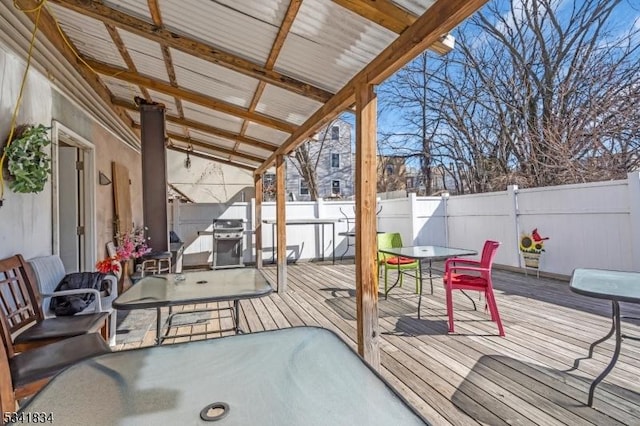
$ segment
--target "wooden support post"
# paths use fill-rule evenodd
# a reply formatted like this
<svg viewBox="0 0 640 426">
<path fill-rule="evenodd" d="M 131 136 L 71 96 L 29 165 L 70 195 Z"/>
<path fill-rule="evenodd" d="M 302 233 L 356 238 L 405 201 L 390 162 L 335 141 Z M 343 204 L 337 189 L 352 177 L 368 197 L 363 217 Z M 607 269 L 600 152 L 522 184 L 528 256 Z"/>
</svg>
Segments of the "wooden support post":
<svg viewBox="0 0 640 426">
<path fill-rule="evenodd" d="M 380 365 L 379 341 L 378 306 L 378 276 L 375 258 L 377 249 L 376 226 L 376 174 L 377 170 L 376 141 L 377 102 L 373 84 L 362 84 L 356 88 L 356 295 L 358 352 L 372 367 L 378 370 Z"/>
<path fill-rule="evenodd" d="M 286 270 L 287 266 L 286 245 L 286 216 L 285 163 L 283 154 L 276 157 L 276 208 L 277 250 L 276 260 L 277 262 L 277 292 L 286 292 L 287 288 L 287 275 Z"/>
<path fill-rule="evenodd" d="M 263 192 L 263 174 L 257 174 L 254 176 L 255 190 L 255 222 L 254 226 L 255 238 L 255 245 L 256 261 L 255 259 L 256 268 L 262 268 L 263 264 L 263 251 L 262 228 L 262 214 Z"/>
</svg>

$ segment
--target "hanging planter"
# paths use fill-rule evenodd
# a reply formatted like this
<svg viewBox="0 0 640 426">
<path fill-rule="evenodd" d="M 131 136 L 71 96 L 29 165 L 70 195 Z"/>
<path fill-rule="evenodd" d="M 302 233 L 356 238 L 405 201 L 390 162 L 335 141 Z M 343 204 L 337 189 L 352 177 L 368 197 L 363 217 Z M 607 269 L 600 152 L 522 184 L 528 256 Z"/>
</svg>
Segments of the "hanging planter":
<svg viewBox="0 0 640 426">
<path fill-rule="evenodd" d="M 21 125 L 16 128 L 14 136 L 10 142 L 5 148 L 5 152 L 7 163 L 7 169 L 10 176 L 9 183 L 9 187 L 13 192 L 20 193 L 36 193 L 41 192 L 44 188 L 51 170 L 51 160 L 49 154 L 43 150 L 50 142 L 48 133 L 49 127 L 41 125 Z"/>
</svg>

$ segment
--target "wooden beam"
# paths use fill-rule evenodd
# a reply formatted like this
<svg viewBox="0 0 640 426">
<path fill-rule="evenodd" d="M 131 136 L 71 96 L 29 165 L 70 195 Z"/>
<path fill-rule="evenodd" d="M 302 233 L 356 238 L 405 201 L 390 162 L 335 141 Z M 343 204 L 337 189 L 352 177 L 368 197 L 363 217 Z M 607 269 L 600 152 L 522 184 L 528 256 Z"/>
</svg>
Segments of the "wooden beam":
<svg viewBox="0 0 640 426">
<path fill-rule="evenodd" d="M 286 230 L 286 200 L 285 196 L 286 192 L 285 177 L 285 157 L 279 154 L 276 158 L 276 231 L 277 229 L 276 238 L 277 252 L 276 256 L 277 266 L 277 292 L 286 292 L 288 284 L 287 281 L 287 261 Z"/>
<path fill-rule="evenodd" d="M 273 68 L 286 39 L 288 35 L 302 3 L 302 0 L 291 0 L 280 27 L 277 35 L 271 48 L 269 56 L 264 67 L 270 70 Z M 328 97 L 323 101 L 325 102 L 331 97 Z"/>
<path fill-rule="evenodd" d="M 232 149 L 212 144 L 208 142 L 181 135 L 175 133 L 167 132 L 166 136 L 170 139 L 191 145 L 209 149 L 219 152 L 225 155 L 235 156 L 259 163 L 264 162 L 264 158 L 245 153 L 233 151 Z M 139 124 L 134 124 L 134 127 L 139 128 Z"/>
<path fill-rule="evenodd" d="M 390 0 L 332 0 L 337 4 L 364 18 L 398 34 L 402 33 L 418 19 L 416 15 L 398 6 Z M 441 55 L 445 54 L 451 51 L 454 45 L 452 37 L 445 34 L 431 45 L 429 49 Z"/>
<path fill-rule="evenodd" d="M 129 53 L 117 30 L 114 26 L 108 24 L 104 24 L 106 29 L 117 48 L 120 54 L 127 66 L 130 71 L 137 72 L 137 69 L 134 62 Z M 140 90 L 147 101 L 151 101 L 150 95 L 147 89 L 143 86 L 139 86 Z"/>
<path fill-rule="evenodd" d="M 178 85 L 172 58 L 169 47 L 164 44 L 161 44 L 161 50 L 167 73 L 171 86 L 178 87 Z M 158 27 L 163 27 L 163 24 L 158 0 L 147 0 L 149 10 L 154 24 Z M 173 98 L 180 117 L 184 117 L 184 111 L 181 99 L 177 98 Z"/>
<path fill-rule="evenodd" d="M 192 199 L 174 185 L 170 183 L 167 183 L 167 184 L 169 188 L 177 193 L 188 202 L 193 203 L 194 203 L 194 200 Z"/>
<path fill-rule="evenodd" d="M 79 74 L 97 95 L 116 116 L 128 127 L 132 129 L 133 133 L 139 136 L 137 132 L 133 131 L 133 122 L 125 110 L 112 104 L 111 102 L 112 94 L 97 74 L 92 71 L 88 66 L 80 61 L 72 48 L 73 44 L 69 41 L 64 39 L 59 30 L 55 20 L 48 11 L 46 7 L 40 9 L 40 16 L 38 24 L 38 28 L 53 45 L 58 52 L 72 65 Z M 26 16 L 33 22 L 35 22 L 35 13 L 31 13 L 25 12 Z"/>
<path fill-rule="evenodd" d="M 48 0 L 54 3 L 86 16 L 111 24 L 140 36 L 182 51 L 199 58 L 233 70 L 243 74 L 301 95 L 324 103 L 331 98 L 332 93 L 272 70 L 269 70 L 262 66 L 193 38 L 167 30 L 156 25 L 135 17 L 96 1 L 76 0 Z"/>
<path fill-rule="evenodd" d="M 265 65 L 265 69 L 272 70 L 284 43 L 301 5 L 302 0 L 291 0 L 271 49 Z M 258 102 L 264 91 L 266 84 L 264 81 L 260 81 L 257 87 L 250 104 L 248 110 L 252 112 L 256 109 Z M 248 122 L 246 119 L 241 126 L 240 135 L 244 135 L 248 126 Z"/>
<path fill-rule="evenodd" d="M 167 123 L 169 122 L 186 127 L 233 141 L 239 142 L 245 144 L 273 152 L 277 149 L 278 145 L 253 138 L 244 136 L 197 121 L 192 120 L 168 114 L 166 116 Z M 137 111 L 137 106 L 132 102 L 119 98 L 114 97 L 112 100 L 113 104 L 133 111 Z"/>
<path fill-rule="evenodd" d="M 231 160 L 220 158 L 213 155 L 208 155 L 205 153 L 201 153 L 196 151 L 190 150 L 171 144 L 167 146 L 167 149 L 177 152 L 180 152 L 185 154 L 189 151 L 189 155 L 196 157 L 202 158 L 208 160 L 226 164 L 239 168 L 251 171 L 255 171 L 255 167 L 252 167 L 246 164 L 235 162 Z"/>
<path fill-rule="evenodd" d="M 333 2 L 354 13 L 398 34 L 402 33 L 407 28 L 418 18 L 415 15 L 397 6 L 391 0 L 378 0 L 374 1 L 360 0 L 333 0 Z"/>
<path fill-rule="evenodd" d="M 259 269 L 263 267 L 263 246 L 262 229 L 263 231 L 262 222 L 262 206 L 264 197 L 263 188 L 263 174 L 254 175 L 255 199 L 255 221 L 254 225 L 255 245 L 255 263 L 257 268 Z"/>
<path fill-rule="evenodd" d="M 363 83 L 379 84 L 438 39 L 442 34 L 446 34 L 483 5 L 488 0 L 437 0 L 422 16 L 355 76 L 330 100 L 318 110 L 290 136 L 284 144 L 257 169 L 255 173 L 262 173 L 273 164 L 277 155 L 285 155 L 297 147 L 305 138 L 310 136 L 321 127 L 351 105 L 355 100 L 355 87 Z"/>
<path fill-rule="evenodd" d="M 137 85 L 142 85 L 150 89 L 216 110 L 232 115 L 250 120 L 275 129 L 290 133 L 296 128 L 293 124 L 286 122 L 255 112 L 250 112 L 246 109 L 199 93 L 194 91 L 173 86 L 161 80 L 146 76 L 118 67 L 86 57 L 84 57 L 85 62 L 98 73 Z"/>
<path fill-rule="evenodd" d="M 356 90 L 356 101 L 357 105 L 356 122 L 356 200 L 355 208 L 356 218 L 356 296 L 358 352 L 374 369 L 379 370 L 380 362 L 379 345 L 378 302 L 378 277 L 376 261 L 377 236 L 376 229 L 377 134 L 377 99 L 371 84 L 363 84 Z"/>
</svg>

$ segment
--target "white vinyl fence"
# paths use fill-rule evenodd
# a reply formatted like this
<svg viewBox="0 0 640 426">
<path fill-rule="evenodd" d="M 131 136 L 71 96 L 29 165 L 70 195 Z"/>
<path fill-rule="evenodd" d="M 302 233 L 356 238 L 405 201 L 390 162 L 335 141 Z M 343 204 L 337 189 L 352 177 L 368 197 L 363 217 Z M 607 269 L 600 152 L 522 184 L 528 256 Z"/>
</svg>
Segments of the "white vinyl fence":
<svg viewBox="0 0 640 426">
<path fill-rule="evenodd" d="M 640 172 L 629 173 L 627 180 L 526 189 L 510 186 L 506 191 L 462 196 L 420 197 L 410 194 L 407 198 L 383 200 L 378 201 L 378 227 L 380 231 L 401 233 L 405 245 L 443 245 L 480 250 L 486 238 L 503 242 L 495 261 L 499 264 L 515 267 L 524 266 L 517 246 L 520 236 L 537 228 L 541 235 L 550 238 L 545 243 L 540 270 L 569 276 L 574 268 L 585 267 L 621 270 L 640 271 L 640 231 Z M 212 229 L 212 220 L 218 218 L 246 219 L 247 228 L 244 257 L 246 263 L 254 262 L 255 201 L 249 203 L 219 204 L 174 204 L 172 214 L 172 228 L 185 242 L 185 265 L 211 263 L 212 236 L 202 234 Z M 331 258 L 333 237 L 330 225 L 324 225 L 324 236 L 320 225 L 296 225 L 287 227 L 287 256 L 292 260 Z M 318 201 L 314 202 L 288 202 L 286 206 L 286 219 L 334 218 L 354 217 L 354 201 Z M 355 255 L 355 246 L 347 247 L 346 237 L 338 234 L 347 230 L 347 222 L 343 221 L 336 224 L 336 257 Z M 264 261 L 271 261 L 274 246 L 271 225 L 262 224 Z M 263 219 L 275 219 L 275 202 L 263 203 Z"/>
</svg>

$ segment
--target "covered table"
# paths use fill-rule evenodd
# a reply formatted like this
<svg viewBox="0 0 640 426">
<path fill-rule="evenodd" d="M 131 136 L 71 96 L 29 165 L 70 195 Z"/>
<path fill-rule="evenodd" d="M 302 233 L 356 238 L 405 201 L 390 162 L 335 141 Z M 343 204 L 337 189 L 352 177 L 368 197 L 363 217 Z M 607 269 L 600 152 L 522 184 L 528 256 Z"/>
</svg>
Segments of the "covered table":
<svg viewBox="0 0 640 426">
<path fill-rule="evenodd" d="M 56 377 L 23 408 L 24 412 L 52 412 L 54 423 L 69 426 L 80 425 L 118 425 L 165 424 L 198 425 L 212 424 L 201 419 L 201 414 L 217 414 L 205 408 L 218 402 L 225 417 L 213 424 L 228 425 L 414 425 L 427 423 L 395 391 L 337 336 L 326 329 L 300 327 L 171 345 L 117 352 L 87 360 L 70 368 Z"/>
</svg>

